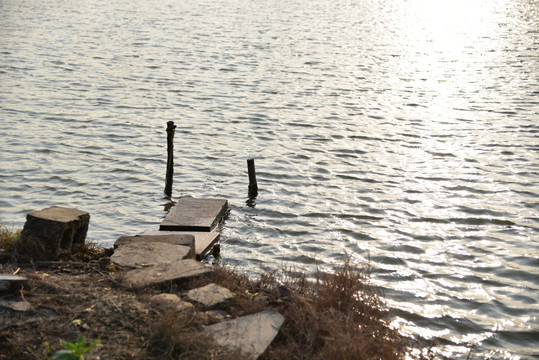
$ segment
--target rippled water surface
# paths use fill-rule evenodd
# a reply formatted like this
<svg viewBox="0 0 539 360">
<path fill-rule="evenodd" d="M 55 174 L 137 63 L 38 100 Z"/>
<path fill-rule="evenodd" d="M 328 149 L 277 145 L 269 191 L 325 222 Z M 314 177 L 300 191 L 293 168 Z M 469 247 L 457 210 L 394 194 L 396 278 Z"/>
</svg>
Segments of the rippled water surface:
<svg viewBox="0 0 539 360">
<path fill-rule="evenodd" d="M 358 262 L 371 260 L 374 282 L 383 288 L 385 300 L 392 310 L 392 325 L 435 342 L 434 349 L 441 357 L 467 359 L 472 344 L 475 358 L 539 359 L 539 2 L 535 0 L 401 0 L 181 1 L 117 0 L 107 1 L 1 0 L 0 9 L 0 218 L 6 225 L 23 226 L 27 212 L 54 205 L 72 206 L 91 212 L 90 239 L 108 246 L 119 236 L 157 228 L 168 202 L 163 195 L 166 154 L 166 121 L 176 121 L 174 197 L 185 195 L 228 198 L 233 208 L 222 236 L 222 261 L 254 273 L 264 266 L 296 265 L 309 270 L 342 260 L 347 252 Z M 254 203 L 247 202 L 246 158 L 255 157 L 260 191 Z"/>
</svg>

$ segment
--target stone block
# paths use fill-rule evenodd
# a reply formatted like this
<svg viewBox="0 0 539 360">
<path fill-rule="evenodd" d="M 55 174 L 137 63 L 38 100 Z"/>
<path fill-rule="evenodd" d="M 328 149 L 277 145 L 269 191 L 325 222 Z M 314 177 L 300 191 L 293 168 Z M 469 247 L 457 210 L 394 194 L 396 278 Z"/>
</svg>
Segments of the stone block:
<svg viewBox="0 0 539 360">
<path fill-rule="evenodd" d="M 236 296 L 229 289 L 219 286 L 216 284 L 211 283 L 203 287 L 191 290 L 186 293 L 186 297 L 190 300 L 195 301 L 204 305 L 210 307 L 225 301 Z"/>
<path fill-rule="evenodd" d="M 203 313 L 205 316 L 207 320 L 215 322 L 216 321 L 222 321 L 230 317 L 230 316 L 226 311 L 222 310 L 210 310 Z"/>
<path fill-rule="evenodd" d="M 72 208 L 54 206 L 38 211 L 32 212 L 27 215 L 27 220 L 21 233 L 21 241 L 18 250 L 21 253 L 40 260 L 54 260 L 64 251 L 73 249 L 84 244 L 88 230 L 90 217 L 89 213 Z"/>
<path fill-rule="evenodd" d="M 201 199 L 186 197 L 180 199 L 165 217 L 160 226 L 160 230 L 173 231 L 202 231 L 209 232 L 215 227 L 221 218 L 225 215 L 228 210 L 228 201 L 223 199 Z"/>
<path fill-rule="evenodd" d="M 0 307 L 3 307 L 8 308 L 14 311 L 21 312 L 27 312 L 32 310 L 33 309 L 31 305 L 28 302 L 20 300 L 16 301 L 12 301 L 0 300 Z"/>
<path fill-rule="evenodd" d="M 155 295 L 151 297 L 151 301 L 162 311 L 171 310 L 181 311 L 188 310 L 193 308 L 193 304 L 182 300 L 180 297 L 174 294 L 168 294 L 165 293 L 161 294 Z"/>
<path fill-rule="evenodd" d="M 232 320 L 207 326 L 203 329 L 211 334 L 218 345 L 240 352 L 250 359 L 256 359 L 263 353 L 278 333 L 278 329 L 284 323 L 285 319 L 280 313 L 274 310 L 268 310 L 254 314 L 245 316 Z"/>
</svg>

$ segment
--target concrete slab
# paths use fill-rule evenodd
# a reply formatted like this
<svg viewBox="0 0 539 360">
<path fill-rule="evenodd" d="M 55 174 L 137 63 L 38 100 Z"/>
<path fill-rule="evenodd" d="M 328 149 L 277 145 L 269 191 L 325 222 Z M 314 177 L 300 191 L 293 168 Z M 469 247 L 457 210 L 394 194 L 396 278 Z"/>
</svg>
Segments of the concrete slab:
<svg viewBox="0 0 539 360">
<path fill-rule="evenodd" d="M 14 290 L 18 288 L 27 282 L 27 278 L 16 275 L 8 274 L 0 274 L 0 292 L 5 292 Z"/>
<path fill-rule="evenodd" d="M 216 231 L 204 232 L 197 232 L 175 231 L 148 230 L 141 235 L 146 236 L 146 235 L 159 236 L 169 236 L 163 234 L 173 234 L 177 236 L 194 236 L 194 250 L 197 259 L 202 259 L 211 251 L 213 247 L 218 241 L 220 237 L 220 232 Z"/>
<path fill-rule="evenodd" d="M 220 310 L 210 310 L 203 313 L 207 318 L 208 320 L 217 321 L 222 321 L 226 319 L 226 318 L 230 318 L 230 316 L 226 311 Z"/>
<path fill-rule="evenodd" d="M 205 265 L 192 259 L 187 259 L 172 263 L 159 264 L 155 266 L 147 267 L 128 271 L 121 281 L 124 286 L 132 288 L 141 288 L 156 285 L 162 285 L 171 282 L 175 282 L 210 273 L 213 270 Z"/>
<path fill-rule="evenodd" d="M 274 310 L 265 311 L 250 315 L 204 327 L 204 330 L 210 333 L 219 345 L 230 349 L 239 351 L 250 358 L 255 359 L 259 357 L 266 349 L 278 333 L 278 329 L 284 323 L 285 319 L 280 313 Z"/>
<path fill-rule="evenodd" d="M 74 208 L 69 208 L 57 206 L 53 206 L 51 207 L 29 213 L 28 215 L 35 218 L 39 218 L 45 220 L 53 221 L 57 222 L 66 223 L 73 221 L 77 221 L 81 217 L 88 215 L 88 212 L 79 210 Z"/>
<path fill-rule="evenodd" d="M 228 209 L 228 201 L 223 199 L 201 199 L 185 197 L 180 199 L 165 217 L 160 226 L 160 230 L 173 231 L 203 231 L 208 232 L 213 229 L 224 215 Z"/>
<path fill-rule="evenodd" d="M 184 301 L 178 296 L 174 294 L 166 294 L 165 293 L 161 294 L 155 295 L 151 297 L 151 301 L 161 310 L 171 310 L 182 311 L 190 309 L 194 307 L 190 302 Z"/>
<path fill-rule="evenodd" d="M 189 257 L 194 258 L 196 253 L 195 244 L 195 236 L 191 234 L 185 233 L 176 233 L 163 232 L 155 231 L 154 234 L 145 234 L 133 236 L 122 236 L 118 238 L 114 244 L 115 249 L 116 248 L 122 245 L 137 243 L 165 243 L 173 245 L 177 245 L 188 246 L 191 250 Z"/>
<path fill-rule="evenodd" d="M 152 266 L 159 264 L 176 262 L 187 258 L 191 252 L 191 248 L 189 246 L 177 245 L 172 245 L 167 243 L 157 242 L 152 243 L 134 242 L 120 246 L 114 250 L 114 254 L 110 258 L 112 263 L 119 267 L 138 268 Z"/>
<path fill-rule="evenodd" d="M 212 283 L 203 287 L 191 290 L 186 293 L 186 297 L 190 300 L 195 301 L 204 305 L 210 307 L 225 301 L 234 297 L 236 295 L 228 289 L 217 285 L 217 284 Z"/>
<path fill-rule="evenodd" d="M 143 242 L 147 243 L 154 242 L 161 242 L 170 244 L 175 245 L 190 245 L 194 240 L 194 236 L 188 233 L 184 232 L 174 232 L 154 231 L 146 232 L 142 235 L 128 236 L 122 236 L 118 238 L 114 244 L 114 247 L 131 243 L 136 242 Z"/>
</svg>

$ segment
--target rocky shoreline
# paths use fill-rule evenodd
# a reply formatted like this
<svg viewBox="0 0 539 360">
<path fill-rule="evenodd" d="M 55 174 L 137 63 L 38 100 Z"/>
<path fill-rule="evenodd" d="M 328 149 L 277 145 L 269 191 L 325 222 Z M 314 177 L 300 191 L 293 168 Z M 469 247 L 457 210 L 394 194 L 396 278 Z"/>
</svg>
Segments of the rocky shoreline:
<svg viewBox="0 0 539 360">
<path fill-rule="evenodd" d="M 67 250 L 62 249 L 60 259 L 36 260 L 35 254 L 24 254 L 24 246 L 29 242 L 19 240 L 5 251 L 2 274 L 21 277 L 18 282 L 3 286 L 0 297 L 0 359 L 42 359 L 51 357 L 65 344 L 83 336 L 89 342 L 99 340 L 99 344 L 88 354 L 91 359 L 287 359 L 292 358 L 355 359 L 403 359 L 413 353 L 420 359 L 425 356 L 416 343 L 401 336 L 386 324 L 387 313 L 374 288 L 368 284 L 368 271 L 348 263 L 336 267 L 333 273 L 317 273 L 315 281 L 308 281 L 306 274 L 285 271 L 281 274 L 264 274 L 257 280 L 218 265 L 209 265 L 197 261 L 215 245 L 215 240 L 197 248 L 196 237 L 184 231 L 201 231 L 193 226 L 193 221 L 200 222 L 201 216 L 191 216 L 190 230 L 183 229 L 170 218 L 165 219 L 173 232 L 120 237 L 112 250 L 81 244 Z M 222 206 L 207 219 L 211 225 L 203 230 L 212 232 L 226 213 Z M 50 255 L 58 251 L 41 242 L 40 247 L 49 249 Z M 72 234 L 77 234 L 76 227 L 63 226 Z M 204 214 L 213 213 L 202 206 Z M 183 211 L 182 219 L 188 218 Z"/>
</svg>

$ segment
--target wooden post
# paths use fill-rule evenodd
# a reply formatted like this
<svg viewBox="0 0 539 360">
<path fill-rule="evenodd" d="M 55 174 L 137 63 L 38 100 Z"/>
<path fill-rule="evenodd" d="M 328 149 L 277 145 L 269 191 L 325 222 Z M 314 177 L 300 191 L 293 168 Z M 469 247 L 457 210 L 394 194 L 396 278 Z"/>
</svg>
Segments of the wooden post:
<svg viewBox="0 0 539 360">
<path fill-rule="evenodd" d="M 166 130 L 167 132 L 167 147 L 168 157 L 167 161 L 166 180 L 165 189 L 164 191 L 166 195 L 170 197 L 172 194 L 173 172 L 173 140 L 176 126 L 173 121 L 168 121 Z"/>
<path fill-rule="evenodd" d="M 256 197 L 258 193 L 258 188 L 257 184 L 255 168 L 254 159 L 248 159 L 247 161 L 249 180 L 249 185 L 248 189 L 249 197 Z"/>
</svg>

